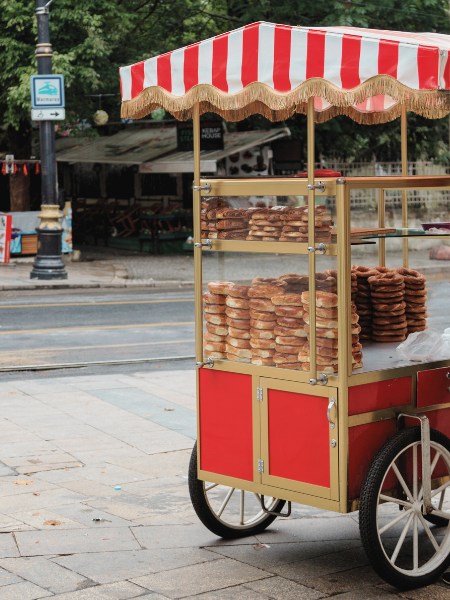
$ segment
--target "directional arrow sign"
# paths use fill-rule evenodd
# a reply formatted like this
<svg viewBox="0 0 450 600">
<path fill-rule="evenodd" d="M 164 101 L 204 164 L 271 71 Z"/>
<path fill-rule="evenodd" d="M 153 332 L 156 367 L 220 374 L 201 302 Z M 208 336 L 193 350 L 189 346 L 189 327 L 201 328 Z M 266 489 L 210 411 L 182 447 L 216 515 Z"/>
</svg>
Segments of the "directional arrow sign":
<svg viewBox="0 0 450 600">
<path fill-rule="evenodd" d="M 32 109 L 31 114 L 31 118 L 36 121 L 53 120 L 65 120 L 65 108 L 43 108 L 41 109 Z"/>
</svg>

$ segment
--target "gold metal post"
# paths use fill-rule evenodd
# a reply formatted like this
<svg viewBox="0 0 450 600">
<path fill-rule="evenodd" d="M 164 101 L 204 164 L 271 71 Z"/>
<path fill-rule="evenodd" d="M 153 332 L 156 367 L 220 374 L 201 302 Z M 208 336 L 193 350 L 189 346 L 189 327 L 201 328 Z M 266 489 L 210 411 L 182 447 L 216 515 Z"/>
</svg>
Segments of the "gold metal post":
<svg viewBox="0 0 450 600">
<path fill-rule="evenodd" d="M 385 190 L 380 188 L 377 192 L 378 198 L 378 225 L 381 229 L 385 227 Z M 386 245 L 386 241 L 383 237 L 378 240 L 378 266 L 385 266 L 386 262 L 386 250 L 385 252 Z"/>
<path fill-rule="evenodd" d="M 401 123 L 401 152 L 402 174 L 404 177 L 408 176 L 408 158 L 407 135 L 407 116 L 406 107 L 402 104 Z M 406 229 L 408 226 L 408 192 L 403 189 L 401 202 L 402 212 L 402 228 Z M 402 240 L 403 248 L 403 266 L 407 268 L 409 265 L 409 246 L 408 237 L 405 236 Z"/>
<path fill-rule="evenodd" d="M 310 299 L 309 310 L 309 317 L 310 321 L 309 330 L 310 377 L 316 381 L 317 377 L 316 348 L 316 295 L 315 274 L 316 270 L 315 243 L 315 189 L 308 189 L 308 244 L 310 249 L 308 258 L 309 270 L 309 295 Z M 307 115 L 307 163 L 308 185 L 314 186 L 314 159 L 315 139 L 314 116 L 314 97 L 308 98 Z"/>
<path fill-rule="evenodd" d="M 200 225 L 201 205 L 201 193 L 198 187 L 200 184 L 200 111 L 199 104 L 195 103 L 193 110 L 193 135 L 194 157 L 194 185 L 193 198 L 193 215 L 194 237 L 194 255 L 195 311 L 195 330 L 196 362 L 203 362 L 203 321 L 202 306 L 202 247 L 195 244 L 201 244 L 201 229 Z"/>
</svg>

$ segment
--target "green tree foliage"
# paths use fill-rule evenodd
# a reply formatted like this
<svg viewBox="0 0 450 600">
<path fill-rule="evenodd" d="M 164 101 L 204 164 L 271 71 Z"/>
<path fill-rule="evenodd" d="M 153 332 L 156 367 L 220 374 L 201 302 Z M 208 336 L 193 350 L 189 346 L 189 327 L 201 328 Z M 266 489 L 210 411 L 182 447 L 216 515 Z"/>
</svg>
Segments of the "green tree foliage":
<svg viewBox="0 0 450 600">
<path fill-rule="evenodd" d="M 89 119 L 100 104 L 114 119 L 119 117 L 119 88 L 118 67 L 143 59 L 254 21 L 262 20 L 297 25 L 347 25 L 416 31 L 450 32 L 447 0 L 352 0 L 282 0 L 278 2 L 265 0 L 148 0 L 54 0 L 50 9 L 50 33 L 53 50 L 53 71 L 65 75 L 67 116 L 69 120 Z M 1 145 L 17 154 L 29 155 L 30 121 L 30 98 L 29 77 L 38 71 L 34 55 L 36 40 L 35 0 L 0 0 L 0 50 L 2 58 L 0 73 L 0 125 L 9 139 Z M 390 160 L 398 157 L 398 124 L 369 127 L 356 126 L 343 116 L 317 128 L 318 146 L 325 156 L 335 154 L 338 148 L 342 158 L 371 159 L 374 154 L 381 160 Z M 422 155 L 433 157 L 443 153 L 444 141 L 448 139 L 448 120 L 431 123 L 411 116 L 411 159 Z M 303 140 L 305 136 L 305 118 L 298 116 L 289 123 L 294 135 Z M 262 125 L 262 119 L 256 117 L 253 122 Z"/>
<path fill-rule="evenodd" d="M 297 0 L 274 2 L 267 0 L 248 0 L 246 4 L 238 0 L 228 0 L 229 27 L 232 28 L 258 20 L 302 26 L 336 26 L 340 25 L 404 31 L 450 33 L 449 5 L 448 0 L 356 0 L 316 0 L 312 2 Z M 321 155 L 325 157 L 351 161 L 355 159 L 361 161 L 376 159 L 382 161 L 399 161 L 400 147 L 400 126 L 398 120 L 384 125 L 370 126 L 359 126 L 346 117 L 340 117 L 317 127 L 316 134 L 317 159 Z M 409 159 L 434 158 L 441 161 L 448 160 L 449 120 L 444 119 L 432 121 L 408 114 Z M 288 123 L 294 136 L 303 146 L 304 156 L 306 160 L 306 126 L 304 116 L 295 116 Z M 249 119 L 238 127 L 253 127 L 254 120 Z"/>
</svg>

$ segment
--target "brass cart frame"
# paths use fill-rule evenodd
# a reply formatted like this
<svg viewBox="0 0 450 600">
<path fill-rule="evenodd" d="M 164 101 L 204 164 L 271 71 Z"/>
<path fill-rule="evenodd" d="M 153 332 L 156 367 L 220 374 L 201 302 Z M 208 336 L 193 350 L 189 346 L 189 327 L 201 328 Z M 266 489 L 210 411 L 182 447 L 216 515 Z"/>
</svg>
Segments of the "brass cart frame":
<svg viewBox="0 0 450 600">
<path fill-rule="evenodd" d="M 326 38 L 339 45 L 346 35 L 350 46 L 366 35 L 362 29 L 350 33 L 329 27 L 321 31 L 259 23 L 123 69 L 123 117 L 141 117 L 161 105 L 179 118 L 193 118 L 194 138 L 193 192 L 198 441 L 190 461 L 189 482 L 192 502 L 200 519 L 211 531 L 226 538 L 262 532 L 277 516 L 288 516 L 291 501 L 344 513 L 361 508 L 360 528 L 363 544 L 376 571 L 387 581 L 400 588 L 418 587 L 434 581 L 450 563 L 450 360 L 429 361 L 395 368 L 388 365 L 358 373 L 352 371 L 350 193 L 355 189 L 377 190 L 379 227 L 385 226 L 385 191 L 402 191 L 403 265 L 409 267 L 408 192 L 412 190 L 450 190 L 450 176 L 410 177 L 407 172 L 406 121 L 407 109 L 429 117 L 442 117 L 450 112 L 449 41 L 446 36 L 369 31 L 365 42 L 370 46 L 374 38 L 386 35 L 391 45 L 408 40 L 402 51 L 408 53 L 415 47 L 435 61 L 437 77 L 419 88 L 398 70 L 398 81 L 382 72 L 375 73 L 353 89 L 339 89 L 318 75 L 315 52 L 308 53 L 308 43 L 315 50 Z M 316 323 L 316 256 L 321 253 L 337 258 L 339 372 L 331 375 L 319 372 L 315 326 L 310 328 L 310 372 L 205 358 L 203 350 L 202 259 L 205 253 L 220 252 L 275 253 L 307 256 L 311 323 Z M 200 176 L 200 114 L 210 110 L 234 121 L 258 111 L 273 120 L 281 120 L 296 111 L 307 115 L 307 178 L 212 179 Z M 344 113 L 361 122 L 383 122 L 401 116 L 402 177 L 328 178 L 317 180 L 314 171 L 314 121 Z M 238 241 L 201 239 L 201 201 L 213 196 L 292 195 L 308 197 L 308 243 Z M 300 40 L 306 53 L 306 76 L 295 89 L 275 90 L 281 76 L 274 63 L 273 80 L 253 80 L 255 53 L 273 61 L 258 40 L 283 41 L 279 70 L 286 72 L 286 40 L 292 38 L 290 63 L 302 67 L 302 56 L 293 53 Z M 336 196 L 336 243 L 316 244 L 314 221 L 316 197 Z M 359 103 L 378 95 L 389 99 L 371 121 Z M 321 465 L 293 465 L 291 455 L 308 454 L 307 444 L 312 444 Z M 224 83 L 224 73 L 236 74 L 235 56 L 241 60 L 241 80 L 234 95 Z M 255 516 L 245 519 L 245 491 L 258 498 Z M 228 521 L 224 515 L 237 489 L 237 521 Z M 342 41 L 342 62 L 335 66 L 347 79 L 356 62 L 345 63 Z M 394 532 L 402 523 L 394 549 L 382 539 L 387 530 Z M 378 250 L 379 265 L 386 265 L 386 240 L 380 236 Z M 384 525 L 383 509 L 392 505 L 401 512 Z M 215 509 L 213 495 L 223 486 L 226 494 Z M 401 566 L 399 556 L 410 537 L 410 547 Z M 320 96 L 327 109 L 320 113 L 314 102 Z M 434 535 L 429 521 L 441 531 Z M 232 442 L 240 446 L 234 457 Z M 262 74 L 267 72 L 264 62 L 260 62 Z M 185 90 L 177 96 L 173 88 Z M 431 48 L 438 37 L 440 46 Z M 244 41 L 250 58 L 246 60 Z"/>
</svg>

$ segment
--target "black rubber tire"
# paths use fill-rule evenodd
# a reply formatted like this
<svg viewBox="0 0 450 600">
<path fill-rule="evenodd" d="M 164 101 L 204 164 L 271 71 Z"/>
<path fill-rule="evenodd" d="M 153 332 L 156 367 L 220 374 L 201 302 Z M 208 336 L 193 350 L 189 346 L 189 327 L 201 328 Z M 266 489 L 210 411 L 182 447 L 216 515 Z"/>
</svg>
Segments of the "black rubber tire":
<svg viewBox="0 0 450 600">
<path fill-rule="evenodd" d="M 444 527 L 447 525 L 447 521 L 443 518 L 438 516 L 432 515 L 424 515 L 425 520 L 426 520 L 432 524 L 439 528 Z"/>
<path fill-rule="evenodd" d="M 224 521 L 220 520 L 212 510 L 205 495 L 204 481 L 198 479 L 197 474 L 197 443 L 195 443 L 192 452 L 189 467 L 188 479 L 190 496 L 193 507 L 200 521 L 213 533 L 220 537 L 227 539 L 233 539 L 255 535 L 265 530 L 277 517 L 277 515 L 263 515 L 261 519 L 254 525 L 236 527 L 228 525 Z M 272 509 L 279 512 L 285 504 L 285 500 L 277 500 Z"/>
<path fill-rule="evenodd" d="M 405 448 L 411 444 L 420 441 L 421 437 L 420 428 L 410 428 L 400 432 L 390 439 L 380 450 L 373 461 L 361 490 L 359 526 L 362 543 L 368 558 L 377 574 L 388 583 L 401 590 L 412 589 L 428 585 L 436 581 L 446 569 L 450 563 L 450 552 L 434 570 L 419 576 L 415 576 L 402 573 L 392 566 L 385 554 L 378 535 L 377 520 L 377 512 L 378 494 L 385 475 L 395 457 Z M 431 441 L 437 443 L 450 452 L 450 442 L 448 438 L 435 430 L 431 430 L 430 435 Z"/>
</svg>

